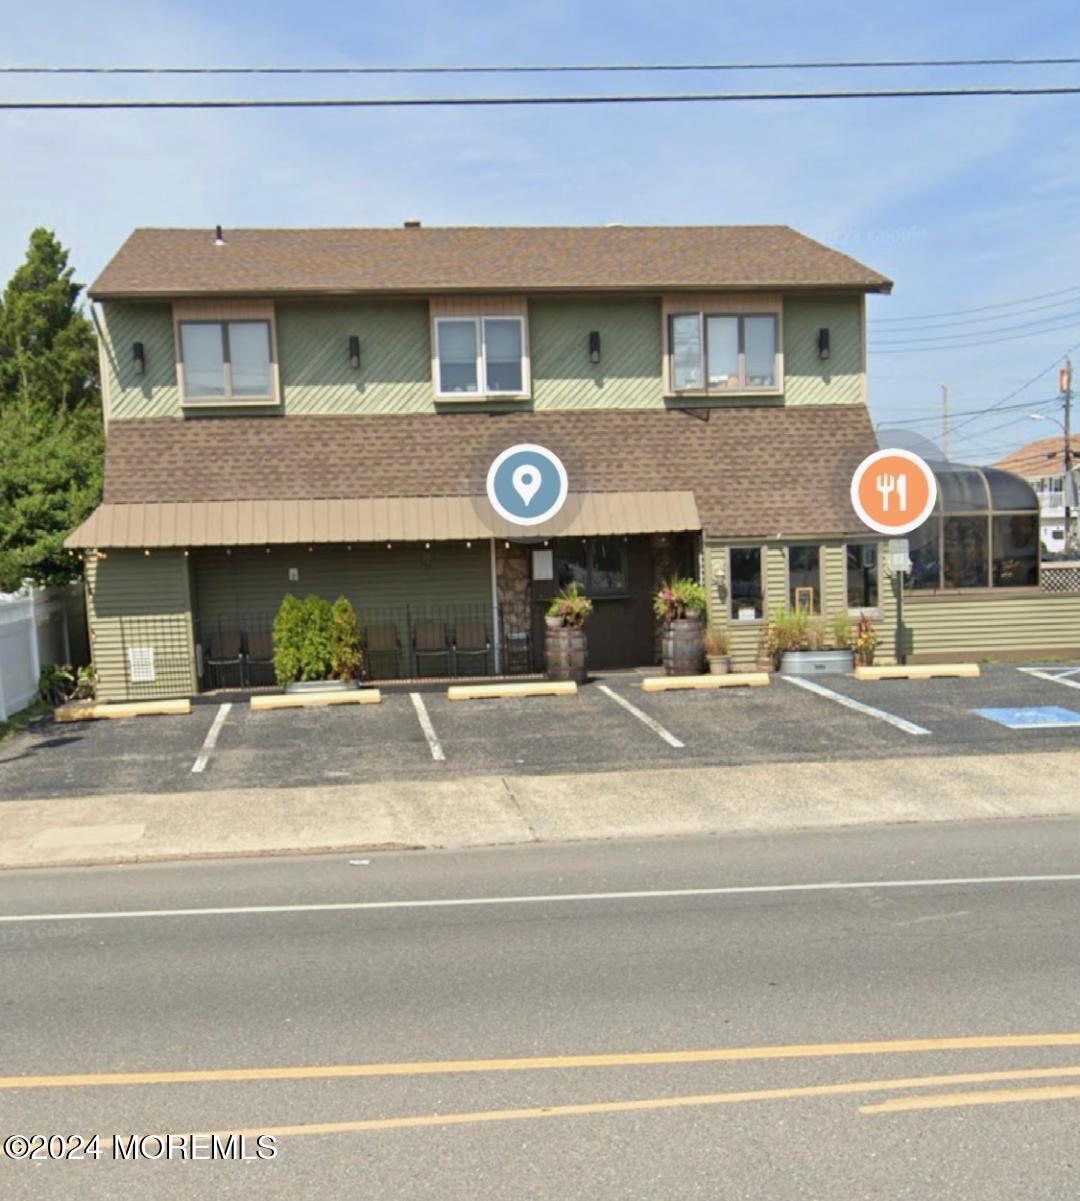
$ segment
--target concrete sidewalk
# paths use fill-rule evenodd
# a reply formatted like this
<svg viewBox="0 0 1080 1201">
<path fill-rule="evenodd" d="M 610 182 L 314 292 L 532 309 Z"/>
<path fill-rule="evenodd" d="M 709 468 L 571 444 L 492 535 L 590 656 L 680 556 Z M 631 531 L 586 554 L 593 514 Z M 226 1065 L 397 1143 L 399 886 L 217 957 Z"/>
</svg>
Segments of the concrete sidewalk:
<svg viewBox="0 0 1080 1201">
<path fill-rule="evenodd" d="M 295 789 L 258 789 L 159 795 L 138 794 L 11 802 L 0 805 L 0 868 L 127 863 L 171 859 L 388 848 L 459 847 L 516 843 L 828 827 L 846 825 L 1080 814 L 1080 753 L 1062 752 L 711 767 L 534 776 L 495 775 L 436 781 L 411 780 Z"/>
</svg>

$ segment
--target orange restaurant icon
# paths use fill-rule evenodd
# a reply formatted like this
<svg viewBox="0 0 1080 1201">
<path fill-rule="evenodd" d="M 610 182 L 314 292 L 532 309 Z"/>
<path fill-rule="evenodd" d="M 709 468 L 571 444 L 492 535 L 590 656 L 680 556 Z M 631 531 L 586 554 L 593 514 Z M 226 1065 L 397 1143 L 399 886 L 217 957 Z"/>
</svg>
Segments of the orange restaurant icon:
<svg viewBox="0 0 1080 1201">
<path fill-rule="evenodd" d="M 921 525 L 933 510 L 937 495 L 937 484 L 933 472 L 924 460 L 909 451 L 896 449 L 885 449 L 868 456 L 855 471 L 851 486 L 851 500 L 857 514 L 866 525 L 879 533 L 897 535 L 906 534 Z"/>
</svg>

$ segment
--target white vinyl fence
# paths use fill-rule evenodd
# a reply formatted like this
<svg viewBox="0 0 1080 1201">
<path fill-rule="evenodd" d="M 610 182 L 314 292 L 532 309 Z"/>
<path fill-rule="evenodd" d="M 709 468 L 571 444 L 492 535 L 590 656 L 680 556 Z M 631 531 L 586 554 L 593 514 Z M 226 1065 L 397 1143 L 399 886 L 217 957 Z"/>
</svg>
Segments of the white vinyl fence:
<svg viewBox="0 0 1080 1201">
<path fill-rule="evenodd" d="M 27 588 L 17 593 L 0 594 L 0 722 L 31 703 L 37 698 L 39 674 L 42 666 L 72 662 L 74 649 L 76 662 L 82 659 L 81 631 L 73 633 L 74 624 L 83 619 L 80 598 L 77 590 L 63 588 L 49 589 Z"/>
</svg>

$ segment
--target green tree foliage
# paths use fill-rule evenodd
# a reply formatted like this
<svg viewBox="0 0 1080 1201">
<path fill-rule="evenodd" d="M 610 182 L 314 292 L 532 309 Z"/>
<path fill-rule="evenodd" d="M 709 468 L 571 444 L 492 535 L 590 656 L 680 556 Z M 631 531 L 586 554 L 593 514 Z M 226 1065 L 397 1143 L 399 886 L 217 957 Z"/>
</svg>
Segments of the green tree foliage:
<svg viewBox="0 0 1080 1201">
<path fill-rule="evenodd" d="M 301 680 L 323 680 L 329 678 L 331 666 L 332 608 L 329 602 L 315 594 L 309 594 L 302 603 L 303 610 L 301 622 Z"/>
<path fill-rule="evenodd" d="M 356 613 L 350 601 L 345 596 L 339 596 L 333 605 L 330 654 L 332 675 L 337 679 L 349 681 L 359 678 L 363 664 L 360 632 Z"/>
<path fill-rule="evenodd" d="M 291 592 L 284 597 L 272 627 L 273 659 L 277 682 L 282 685 L 299 680 L 302 660 L 301 644 L 303 605 Z"/>
<path fill-rule="evenodd" d="M 26 261 L 15 271 L 0 300 L 0 590 L 16 589 L 25 577 L 44 584 L 64 582 L 78 575 L 82 565 L 63 550 L 63 538 L 90 513 L 100 499 L 103 452 L 103 437 L 97 352 L 91 324 L 78 307 L 81 286 L 74 282 L 66 251 L 51 232 L 38 228 L 31 236 Z"/>
</svg>

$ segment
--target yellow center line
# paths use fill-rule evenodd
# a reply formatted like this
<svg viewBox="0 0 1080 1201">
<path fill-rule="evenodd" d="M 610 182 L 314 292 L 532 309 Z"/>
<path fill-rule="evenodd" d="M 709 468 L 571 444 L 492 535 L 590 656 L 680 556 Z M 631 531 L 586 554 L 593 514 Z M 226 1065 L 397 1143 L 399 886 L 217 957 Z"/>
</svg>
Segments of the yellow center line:
<svg viewBox="0 0 1080 1201">
<path fill-rule="evenodd" d="M 902 1089 L 1060 1077 L 1080 1077 L 1080 1067 L 1071 1067 L 989 1072 L 867 1081 L 747 1091 L 499 1110 L 408 1116 L 211 1132 L 220 1137 L 270 1135 L 277 1137 L 305 1136 L 539 1119 L 746 1103 L 751 1102 L 846 1095 Z M 991 1093 L 950 1094 L 946 1097 L 993 1097 L 1024 1099 L 1020 1094 L 1047 1094 L 1080 1096 L 1080 1085 L 1041 1089 L 1001 1090 Z M 916 1101 L 933 1101 L 937 1098 L 911 1098 Z M 870 1107 L 859 1112 L 874 1112 L 880 1107 Z"/>
<path fill-rule="evenodd" d="M 918 1110 L 1070 1099 L 1080 1098 L 1080 1084 L 1016 1089 L 1004 1089 L 898 1098 L 860 1108 L 861 1113 L 889 1113 Z"/>
<path fill-rule="evenodd" d="M 461 1073 L 477 1073 L 761 1061 L 951 1051 L 1080 1046 L 1080 1032 L 1065 1033 L 955 1037 L 668 1051 L 461 1060 L 160 1071 L 0 1077 L 0 1090 L 281 1080 L 398 1077 Z"/>
</svg>

